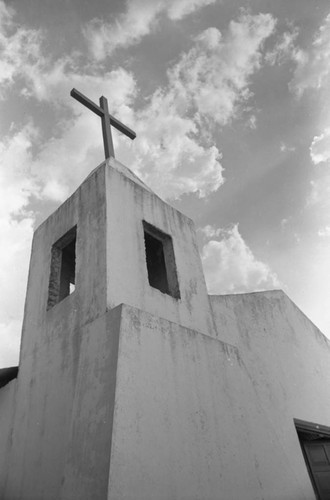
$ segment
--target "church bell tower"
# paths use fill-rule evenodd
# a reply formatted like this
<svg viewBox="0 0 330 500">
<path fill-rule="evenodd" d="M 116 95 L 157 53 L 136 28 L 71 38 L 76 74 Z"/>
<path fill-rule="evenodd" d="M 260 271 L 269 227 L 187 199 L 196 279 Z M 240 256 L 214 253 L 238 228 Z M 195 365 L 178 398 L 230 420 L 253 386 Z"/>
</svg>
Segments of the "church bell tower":
<svg viewBox="0 0 330 500">
<path fill-rule="evenodd" d="M 14 419 L 10 443 L 8 466 L 5 487 L 5 498 L 80 500 L 98 500 L 124 498 L 151 498 L 155 476 L 150 480 L 156 448 L 167 440 L 164 421 L 160 424 L 156 442 L 150 429 L 162 405 L 158 401 L 164 388 L 175 384 L 175 360 L 171 353 L 179 339 L 181 329 L 199 332 L 212 337 L 215 332 L 194 229 L 192 221 L 163 201 L 127 168 L 111 156 L 92 172 L 71 197 L 64 202 L 35 232 L 33 241 L 24 318 Z M 136 461 L 140 461 L 149 486 L 137 477 Z M 106 102 L 100 100 L 101 110 L 111 125 Z M 161 364 L 170 356 L 173 367 Z M 109 131 L 103 130 L 106 144 Z"/>
</svg>

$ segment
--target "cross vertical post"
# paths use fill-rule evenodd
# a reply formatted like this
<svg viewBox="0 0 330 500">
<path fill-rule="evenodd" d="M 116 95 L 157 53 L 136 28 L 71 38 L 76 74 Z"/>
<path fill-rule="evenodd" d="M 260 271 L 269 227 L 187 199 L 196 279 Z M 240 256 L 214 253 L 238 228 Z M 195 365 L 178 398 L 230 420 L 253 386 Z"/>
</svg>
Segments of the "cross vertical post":
<svg viewBox="0 0 330 500">
<path fill-rule="evenodd" d="M 102 125 L 103 139 L 104 143 L 105 159 L 109 158 L 110 156 L 114 157 L 114 150 L 111 130 L 110 121 L 110 117 L 108 107 L 108 103 L 107 99 L 102 95 L 99 100 L 101 109 L 104 111 L 102 118 L 101 116 Z"/>
</svg>

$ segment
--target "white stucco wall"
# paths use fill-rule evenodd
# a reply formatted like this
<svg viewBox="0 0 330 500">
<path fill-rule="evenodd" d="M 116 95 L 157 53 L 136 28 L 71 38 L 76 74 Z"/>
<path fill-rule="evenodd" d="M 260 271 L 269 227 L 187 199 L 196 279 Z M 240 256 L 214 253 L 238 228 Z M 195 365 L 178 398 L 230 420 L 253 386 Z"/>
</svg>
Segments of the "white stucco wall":
<svg viewBox="0 0 330 500">
<path fill-rule="evenodd" d="M 125 303 L 202 332 L 215 336 L 215 330 L 212 317 L 193 221 L 166 203 L 141 183 L 135 182 L 132 176 L 123 175 L 123 165 L 111 158 L 106 169 L 107 194 L 107 303 L 109 308 Z M 148 281 L 142 220 L 144 220 L 172 237 L 181 298 L 176 299 L 150 286 Z"/>
<path fill-rule="evenodd" d="M 98 346 L 106 342 L 104 337 L 112 330 L 105 325 L 108 311 L 124 301 L 160 315 L 214 335 L 213 322 L 192 221 L 166 204 L 122 165 L 113 160 L 102 164 L 92 172 L 75 193 L 35 231 L 32 248 L 20 357 L 20 365 L 10 447 L 0 453 L 7 460 L 1 475 L 6 478 L 4 493 L 7 498 L 45 499 L 72 498 L 73 491 L 76 498 L 102 498 L 102 490 L 109 465 L 106 460 L 97 466 L 99 456 L 106 456 L 111 439 L 111 388 L 107 398 L 101 390 L 97 398 L 93 390 L 95 364 L 103 366 L 98 376 L 103 380 L 116 369 L 114 360 L 107 366 L 105 360 L 114 355 L 111 349 L 100 351 Z M 181 298 L 175 299 L 151 287 L 148 282 L 142 220 L 145 220 L 171 236 L 173 241 Z M 74 293 L 47 311 L 47 305 L 52 245 L 76 224 L 77 228 L 76 257 L 76 287 Z M 94 404 L 109 413 L 104 428 L 94 414 Z M 83 459 L 87 449 L 93 449 L 94 460 Z M 95 425 L 98 430 L 93 435 L 89 429 Z"/>
<path fill-rule="evenodd" d="M 304 362 L 298 359 L 301 368 L 296 375 L 295 347 L 290 338 L 282 341 L 287 360 L 294 359 L 284 372 L 279 359 L 280 350 L 263 347 L 258 355 L 251 347 L 249 355 L 208 336 L 124 305 L 120 330 L 118 367 L 108 500 L 184 499 L 261 500 L 312 500 L 314 495 L 294 426 L 293 418 L 307 419 L 325 424 L 329 421 L 328 389 L 329 365 L 321 373 L 316 366 L 318 357 L 308 361 L 307 374 L 314 373 L 313 380 L 306 383 L 302 372 Z M 254 295 L 248 302 L 246 314 L 240 310 L 240 322 L 252 331 L 265 328 L 291 330 L 290 322 L 300 322 L 298 310 L 287 311 L 289 320 L 284 316 L 272 317 L 265 303 L 259 305 L 259 314 L 253 304 Z M 321 343 L 316 349 L 323 359 L 330 359 L 328 347 Z M 277 307 L 283 308 L 287 299 L 282 293 Z M 273 364 L 273 369 L 267 374 L 264 368 Z M 316 410 L 308 408 L 322 401 Z M 300 376 L 300 389 L 296 384 Z M 250 314 L 250 323 L 245 321 Z M 259 303 L 266 302 L 259 297 Z"/>
<path fill-rule="evenodd" d="M 234 295 L 210 297 L 217 324 L 226 324 L 226 335 L 238 347 L 241 359 L 255 390 L 256 397 L 264 411 L 264 420 L 268 422 L 269 436 L 278 443 L 281 450 L 277 458 L 279 463 L 287 457 L 289 461 L 288 466 L 292 474 L 296 476 L 306 492 L 310 491 L 309 498 L 314 500 L 315 494 L 311 492 L 311 486 L 293 422 L 293 418 L 330 427 L 330 342 L 306 316 L 298 308 L 282 290 L 274 291 Z M 269 492 L 270 485 L 266 469 L 261 482 L 264 491 Z M 273 473 L 276 478 L 281 477 L 277 470 L 269 469 L 268 476 Z M 296 493 L 292 493 L 291 499 L 299 498 Z M 276 498 L 288 498 L 283 495 Z"/>
<path fill-rule="evenodd" d="M 117 307 L 101 316 L 96 320 L 85 325 L 80 331 L 81 341 L 80 352 L 75 389 L 70 417 L 70 427 L 65 454 L 62 459 L 63 468 L 61 486 L 56 500 L 104 500 L 107 495 L 108 480 L 112 434 L 112 428 L 118 352 L 118 345 L 121 317 L 121 308 Z"/>
<path fill-rule="evenodd" d="M 293 423 L 294 418 L 330 426 L 329 384 L 330 380 L 330 343 L 281 291 L 208 298 L 192 222 L 161 200 L 114 159 L 98 167 L 68 200 L 37 229 L 33 241 L 18 378 L 0 390 L 0 498 L 4 500 L 149 500 L 220 500 L 312 500 L 314 496 Z M 149 286 L 147 275 L 142 219 L 172 236 L 181 295 L 179 301 Z M 77 224 L 76 291 L 47 312 L 51 245 Z"/>
<path fill-rule="evenodd" d="M 73 410 L 77 378 L 79 374 L 79 363 L 84 327 L 106 313 L 106 299 L 105 192 L 104 169 L 99 169 L 89 177 L 75 193 L 36 230 L 33 240 L 20 354 L 20 363 L 13 421 L 13 431 L 4 469 L 0 473 L 5 479 L 5 492 L 3 498 L 14 499 L 58 499 L 63 478 L 68 444 L 71 438 L 71 415 Z M 47 311 L 47 305 L 52 245 L 77 223 L 76 264 L 77 276 L 75 292 Z"/>
<path fill-rule="evenodd" d="M 282 425 L 278 422 L 279 415 L 272 408 L 280 408 L 283 418 L 297 418 L 330 426 L 330 398 L 326 392 L 330 385 L 330 342 L 319 330 L 299 309 L 282 290 L 223 296 L 210 296 L 217 321 L 225 320 L 227 327 L 227 335 L 239 349 L 240 355 L 249 372 L 250 376 L 268 414 L 268 418 L 281 429 Z"/>
</svg>

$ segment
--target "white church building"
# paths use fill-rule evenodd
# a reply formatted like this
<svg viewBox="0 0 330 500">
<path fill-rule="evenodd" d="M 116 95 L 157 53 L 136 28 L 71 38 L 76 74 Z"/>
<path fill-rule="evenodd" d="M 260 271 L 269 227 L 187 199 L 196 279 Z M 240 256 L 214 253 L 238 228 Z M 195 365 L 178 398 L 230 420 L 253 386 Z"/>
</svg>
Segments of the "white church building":
<svg viewBox="0 0 330 500">
<path fill-rule="evenodd" d="M 63 203 L 34 233 L 18 369 L 0 369 L 0 500 L 330 500 L 330 342 L 281 290 L 236 295 L 208 296 L 193 222 L 161 199 L 127 168 L 111 157 L 93 171 L 72 196 Z"/>
</svg>

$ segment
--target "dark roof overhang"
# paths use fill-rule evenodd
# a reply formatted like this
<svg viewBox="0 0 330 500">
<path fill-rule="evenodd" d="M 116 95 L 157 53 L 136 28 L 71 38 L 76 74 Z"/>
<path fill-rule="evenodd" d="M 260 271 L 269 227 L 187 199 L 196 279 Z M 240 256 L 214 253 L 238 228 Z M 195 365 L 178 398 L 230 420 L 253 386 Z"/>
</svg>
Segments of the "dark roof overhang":
<svg viewBox="0 0 330 500">
<path fill-rule="evenodd" d="M 14 366 L 16 367 L 11 367 L 0 369 L 0 388 L 1 388 L 7 384 L 12 380 L 16 378 L 17 378 L 18 370 L 18 366 Z"/>
</svg>

